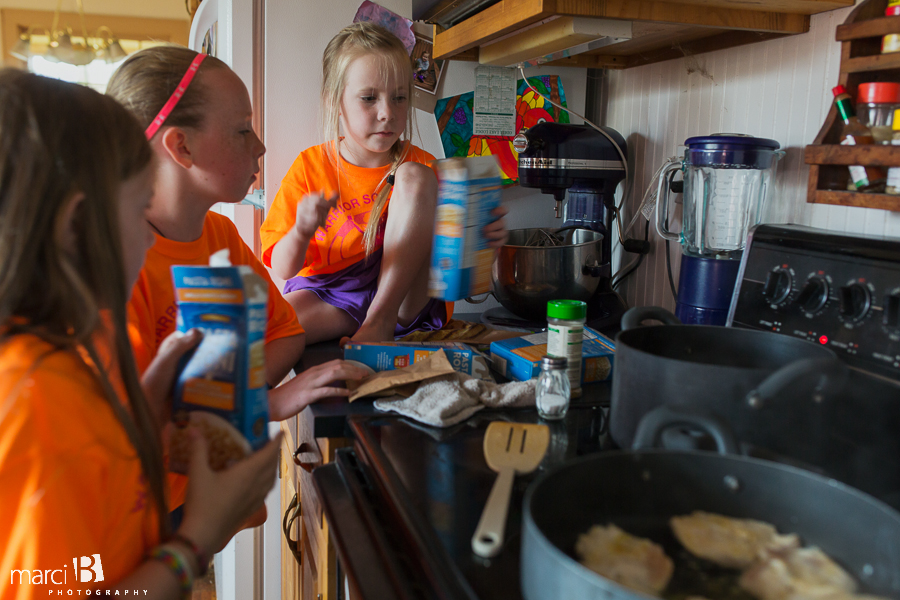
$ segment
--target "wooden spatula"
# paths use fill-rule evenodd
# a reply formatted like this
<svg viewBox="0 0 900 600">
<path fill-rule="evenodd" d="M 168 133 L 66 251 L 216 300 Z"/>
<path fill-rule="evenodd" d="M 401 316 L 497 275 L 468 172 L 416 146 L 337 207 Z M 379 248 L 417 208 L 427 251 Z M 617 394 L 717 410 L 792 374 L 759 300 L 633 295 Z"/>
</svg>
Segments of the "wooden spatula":
<svg viewBox="0 0 900 600">
<path fill-rule="evenodd" d="M 497 421 L 490 423 L 485 434 L 483 444 L 486 461 L 489 467 L 498 473 L 472 540 L 472 549 L 477 555 L 487 558 L 495 556 L 501 550 L 511 491 L 515 475 L 528 473 L 534 470 L 543 458 L 549 443 L 549 429 L 546 425 L 513 423 Z"/>
</svg>

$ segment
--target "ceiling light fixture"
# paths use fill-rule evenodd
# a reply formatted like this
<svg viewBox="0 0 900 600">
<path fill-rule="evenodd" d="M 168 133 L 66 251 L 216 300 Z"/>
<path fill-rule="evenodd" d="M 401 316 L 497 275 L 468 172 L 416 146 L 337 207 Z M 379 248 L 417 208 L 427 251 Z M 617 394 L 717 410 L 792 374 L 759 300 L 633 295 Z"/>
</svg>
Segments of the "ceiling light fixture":
<svg viewBox="0 0 900 600">
<path fill-rule="evenodd" d="M 77 36 L 73 42 L 73 30 L 67 25 L 62 29 L 59 24 L 61 13 L 62 0 L 58 0 L 51 29 L 32 26 L 21 32 L 19 38 L 8 53 L 14 57 L 27 62 L 32 56 L 41 56 L 47 60 L 75 65 L 87 65 L 99 58 L 111 63 L 123 59 L 127 54 L 109 27 L 101 25 L 93 36 L 89 36 L 85 22 L 85 16 L 82 0 L 76 0 L 81 26 L 80 42 Z M 43 48 L 34 42 L 38 31 L 43 31 L 49 41 Z"/>
</svg>

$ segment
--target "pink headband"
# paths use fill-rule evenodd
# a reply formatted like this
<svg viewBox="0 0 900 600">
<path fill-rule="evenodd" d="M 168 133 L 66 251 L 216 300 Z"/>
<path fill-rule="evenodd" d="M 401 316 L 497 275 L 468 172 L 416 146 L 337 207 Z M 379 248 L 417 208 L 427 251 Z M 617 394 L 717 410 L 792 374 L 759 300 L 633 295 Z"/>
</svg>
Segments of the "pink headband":
<svg viewBox="0 0 900 600">
<path fill-rule="evenodd" d="M 207 56 L 205 53 L 198 53 L 191 63 L 189 67 L 176 88 L 168 100 L 160 110 L 149 126 L 146 128 L 145 133 L 147 140 L 151 139 L 170 115 L 186 91 L 189 85 L 195 76 L 198 70 L 200 65 Z"/>
</svg>

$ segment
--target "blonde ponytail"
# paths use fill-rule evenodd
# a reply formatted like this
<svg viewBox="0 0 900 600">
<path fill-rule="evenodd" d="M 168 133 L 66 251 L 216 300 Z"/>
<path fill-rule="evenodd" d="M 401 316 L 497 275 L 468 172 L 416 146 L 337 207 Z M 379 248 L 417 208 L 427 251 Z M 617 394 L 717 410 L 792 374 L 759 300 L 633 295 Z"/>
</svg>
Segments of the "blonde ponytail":
<svg viewBox="0 0 900 600">
<path fill-rule="evenodd" d="M 386 78 L 406 82 L 407 98 L 412 98 L 412 64 L 406 49 L 397 37 L 381 26 L 368 22 L 358 22 L 343 29 L 330 41 L 323 55 L 323 87 L 322 92 L 324 136 L 326 141 L 326 155 L 337 170 L 341 171 L 340 150 L 340 115 L 341 99 L 346 83 L 346 74 L 350 64 L 360 56 L 373 55 L 381 59 L 381 68 Z M 379 224 L 392 188 L 395 174 L 400 165 L 406 160 L 410 150 L 409 134 L 413 130 L 411 107 L 408 111 L 405 131 L 406 139 L 399 139 L 391 149 L 391 163 L 387 173 L 378 186 L 373 206 L 363 237 L 366 255 L 370 255 L 375 249 Z"/>
</svg>

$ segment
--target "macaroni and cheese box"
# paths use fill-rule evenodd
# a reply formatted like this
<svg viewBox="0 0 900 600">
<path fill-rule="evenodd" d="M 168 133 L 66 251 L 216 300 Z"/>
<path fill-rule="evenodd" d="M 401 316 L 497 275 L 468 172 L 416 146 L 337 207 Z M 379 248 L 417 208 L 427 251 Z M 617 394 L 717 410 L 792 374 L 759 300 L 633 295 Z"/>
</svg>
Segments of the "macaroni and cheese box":
<svg viewBox="0 0 900 600">
<path fill-rule="evenodd" d="M 352 342 L 344 345 L 344 359 L 357 361 L 377 371 L 399 369 L 421 361 L 436 351 L 443 350 L 454 370 L 477 378 L 491 380 L 488 363 L 483 355 L 466 344 L 458 342 L 410 342 Z"/>
<path fill-rule="evenodd" d="M 488 292 L 491 285 L 491 269 L 495 251 L 487 246 L 487 240 L 482 233 L 483 228 L 492 220 L 491 211 L 500 205 L 501 178 L 496 159 L 492 156 L 465 158 L 453 158 L 436 161 L 435 166 L 439 180 L 438 200 L 429 284 L 429 295 L 445 301 L 453 301 Z"/>
<path fill-rule="evenodd" d="M 172 273 L 178 309 L 177 328 L 182 333 L 194 328 L 202 331 L 203 337 L 197 348 L 182 360 L 174 391 L 173 420 L 177 426 L 189 422 L 199 427 L 209 443 L 210 464 L 215 469 L 224 468 L 265 444 L 268 439 L 268 414 L 264 343 L 267 323 L 268 284 L 248 266 L 209 267 L 205 266 L 172 266 Z M 173 441 L 170 445 L 169 469 L 183 472 L 186 467 L 183 447 L 171 448 Z"/>
<path fill-rule="evenodd" d="M 540 360 L 547 352 L 547 332 L 534 334 L 492 342 L 490 346 L 492 368 L 509 379 L 524 381 L 540 375 Z M 615 348 L 614 342 L 592 329 L 585 327 L 584 332 L 582 363 L 582 384 L 604 381 L 611 377 Z"/>
</svg>

